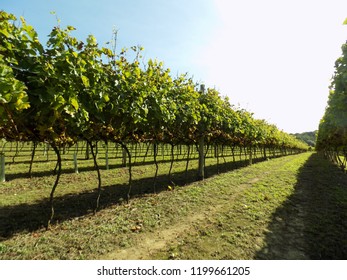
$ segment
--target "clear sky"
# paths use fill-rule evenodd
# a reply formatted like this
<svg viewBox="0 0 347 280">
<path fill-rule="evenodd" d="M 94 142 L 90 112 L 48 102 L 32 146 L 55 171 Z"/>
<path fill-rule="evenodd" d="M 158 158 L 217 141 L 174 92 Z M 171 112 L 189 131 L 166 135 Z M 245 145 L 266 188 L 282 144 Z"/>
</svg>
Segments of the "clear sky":
<svg viewBox="0 0 347 280">
<path fill-rule="evenodd" d="M 0 0 L 0 8 L 17 16 L 24 16 L 28 23 L 34 26 L 43 42 L 53 26 L 57 24 L 56 17 L 49 12 L 55 11 L 63 26 L 71 25 L 78 29 L 73 34 L 84 41 L 88 34 L 93 34 L 101 46 L 111 40 L 113 27 L 118 30 L 117 50 L 139 44 L 145 48 L 144 55 L 145 59 L 154 58 L 164 62 L 166 67 L 170 68 L 174 76 L 178 73 L 188 73 L 196 81 L 218 89 L 222 95 L 228 95 L 232 103 L 253 112 L 256 118 L 264 119 L 287 132 L 300 132 L 316 130 L 324 112 L 329 91 L 330 79 L 334 72 L 334 62 L 341 54 L 341 45 L 347 40 L 347 27 L 341 24 L 347 16 L 347 0 L 178 0 L 11 0 Z"/>
</svg>

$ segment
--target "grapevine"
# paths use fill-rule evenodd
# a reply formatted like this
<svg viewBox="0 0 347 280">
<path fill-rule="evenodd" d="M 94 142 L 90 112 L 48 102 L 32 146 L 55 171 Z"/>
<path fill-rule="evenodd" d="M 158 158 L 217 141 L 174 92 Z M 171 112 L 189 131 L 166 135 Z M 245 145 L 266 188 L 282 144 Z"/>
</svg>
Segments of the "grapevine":
<svg viewBox="0 0 347 280">
<path fill-rule="evenodd" d="M 86 142 L 92 153 L 95 168 L 98 174 L 98 191 L 96 209 L 98 208 L 101 190 L 101 178 L 93 143 L 101 142 L 120 145 L 128 158 L 129 184 L 127 200 L 131 197 L 132 173 L 132 157 L 129 146 L 135 144 L 146 143 L 148 152 L 151 143 L 154 148 L 154 160 L 156 167 L 154 178 L 154 191 L 158 172 L 157 154 L 158 144 L 169 144 L 171 148 L 170 183 L 174 184 L 171 174 L 174 160 L 174 147 L 182 145 L 188 148 L 186 175 L 192 146 L 196 146 L 199 151 L 199 162 L 198 179 L 204 179 L 204 161 L 210 147 L 216 147 L 216 153 L 219 165 L 219 146 L 243 149 L 252 158 L 255 149 L 263 149 L 266 158 L 266 149 L 281 149 L 285 155 L 289 151 L 299 152 L 307 150 L 308 146 L 263 120 L 256 120 L 251 113 L 231 105 L 228 98 L 223 98 L 217 90 L 209 88 L 205 90 L 185 74 L 173 78 L 169 69 L 165 68 L 163 63 L 155 60 L 149 60 L 145 63 L 140 62 L 142 47 L 132 47 L 131 51 L 135 52 L 135 59 L 129 61 L 127 57 L 128 50 L 122 50 L 119 55 L 104 47 L 100 48 L 95 37 L 91 35 L 83 42 L 72 36 L 75 27 L 54 27 L 48 37 L 46 45 L 41 44 L 36 31 L 21 17 L 21 25 L 17 24 L 14 16 L 1 10 L 0 15 L 0 137 L 8 142 L 17 141 L 32 141 L 35 148 L 38 143 L 50 144 L 57 156 L 57 176 L 50 195 L 51 214 L 48 223 L 48 227 L 54 215 L 53 199 L 61 173 L 61 160 L 60 149 L 72 146 L 81 141 Z M 346 144 L 346 130 L 339 129 L 334 132 L 344 135 L 344 142 L 337 145 Z"/>
</svg>

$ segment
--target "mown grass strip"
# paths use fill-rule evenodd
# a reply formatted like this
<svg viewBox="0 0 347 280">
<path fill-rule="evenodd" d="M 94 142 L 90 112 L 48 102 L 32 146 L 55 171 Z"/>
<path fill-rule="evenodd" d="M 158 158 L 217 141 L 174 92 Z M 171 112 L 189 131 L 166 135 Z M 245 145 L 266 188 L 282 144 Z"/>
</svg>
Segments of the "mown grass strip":
<svg viewBox="0 0 347 280">
<path fill-rule="evenodd" d="M 151 257 L 156 258 L 195 259 L 346 259 L 347 255 L 347 218 L 347 176 L 319 154 L 305 154 L 292 157 L 279 159 L 273 162 L 279 163 L 277 167 L 262 163 L 255 167 L 262 169 L 272 167 L 266 171 L 267 175 L 257 180 L 238 197 L 221 211 L 208 216 L 208 223 L 199 221 L 196 225 L 196 231 L 181 235 L 166 248 Z M 245 172 L 252 168 L 245 168 Z"/>
<path fill-rule="evenodd" d="M 115 204 L 103 209 L 95 215 L 87 214 L 58 222 L 48 231 L 40 229 L 26 230 L 2 239 L 0 245 L 0 259 L 88 259 L 111 258 L 122 251 L 130 252 L 129 258 L 176 259 L 249 259 L 258 258 L 265 259 L 338 258 L 345 256 L 346 245 L 343 237 L 347 234 L 345 219 L 347 202 L 346 175 L 341 172 L 318 155 L 306 153 L 301 155 L 284 157 L 264 162 L 212 177 L 202 182 L 196 182 L 184 187 L 178 187 L 173 191 L 166 191 L 155 194 L 149 194 L 132 199 L 130 204 L 123 203 Z M 154 239 L 159 235 L 161 242 L 156 246 L 145 240 Z M 313 246 L 317 241 L 321 242 L 319 248 Z M 163 237 L 160 233 L 168 233 L 167 238 Z M 137 253 L 130 255 L 134 247 Z M 321 203 L 327 198 L 327 202 Z"/>
</svg>

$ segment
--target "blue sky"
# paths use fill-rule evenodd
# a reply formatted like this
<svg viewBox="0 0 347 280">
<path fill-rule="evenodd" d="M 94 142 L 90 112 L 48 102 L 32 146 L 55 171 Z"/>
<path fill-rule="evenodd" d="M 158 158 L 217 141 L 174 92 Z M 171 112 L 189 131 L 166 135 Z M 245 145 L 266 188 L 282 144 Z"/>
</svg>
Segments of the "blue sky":
<svg viewBox="0 0 347 280">
<path fill-rule="evenodd" d="M 118 30 L 118 44 L 119 50 L 123 47 L 130 47 L 134 45 L 142 45 L 145 49 L 145 58 L 157 58 L 165 63 L 168 68 L 172 68 L 180 72 L 190 72 L 189 61 L 190 57 L 194 55 L 196 45 L 206 45 L 206 35 L 213 32 L 213 28 L 218 20 L 218 15 L 213 13 L 214 7 L 212 1 L 198 0 L 189 1 L 179 0 L 171 1 L 149 0 L 129 0 L 125 1 L 113 0 L 30 0 L 6 1 L 0 0 L 0 7 L 6 11 L 14 13 L 17 17 L 24 16 L 28 23 L 34 26 L 43 42 L 53 26 L 57 24 L 57 18 L 59 18 L 62 26 L 71 25 L 77 29 L 74 35 L 81 39 L 86 38 L 89 34 L 93 34 L 101 45 L 111 40 L 113 27 Z M 52 15 L 52 11 L 56 12 L 56 16 Z"/>
<path fill-rule="evenodd" d="M 334 62 L 341 53 L 341 45 L 347 40 L 347 27 L 341 24 L 347 16 L 347 0 L 261 0 L 160 0 L 101 0 L 97 1 L 85 0 L 0 0 L 0 8 L 17 16 L 24 16 L 28 23 L 34 26 L 43 42 L 53 26 L 57 24 L 56 17 L 49 12 L 55 11 L 63 26 L 72 25 L 77 29 L 73 35 L 83 40 L 92 33 L 101 45 L 111 40 L 113 27 L 118 30 L 117 50 L 139 44 L 145 48 L 144 59 L 157 58 L 172 70 L 172 74 L 188 72 L 196 82 L 202 82 L 219 90 L 222 95 L 228 95 L 232 103 L 253 112 L 256 118 L 264 119 L 287 132 L 302 132 L 317 129 L 319 121 L 323 114 L 327 102 L 329 81 L 334 71 Z"/>
</svg>

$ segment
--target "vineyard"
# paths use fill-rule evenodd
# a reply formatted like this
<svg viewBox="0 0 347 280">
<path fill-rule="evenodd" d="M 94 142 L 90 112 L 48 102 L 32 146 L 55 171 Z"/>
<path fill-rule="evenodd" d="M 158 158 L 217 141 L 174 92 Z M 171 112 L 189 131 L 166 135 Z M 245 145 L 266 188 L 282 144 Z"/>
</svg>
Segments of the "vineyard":
<svg viewBox="0 0 347 280">
<path fill-rule="evenodd" d="M 120 145 L 107 148 L 105 145 L 98 145 L 95 154 L 100 170 L 95 171 L 93 158 L 87 144 L 79 143 L 79 149 L 74 146 L 61 151 L 63 175 L 71 176 L 73 181 L 66 185 L 65 180 L 60 186 L 57 199 L 61 200 L 62 195 L 81 193 L 88 191 L 89 200 L 81 211 L 94 212 L 99 208 L 103 208 L 110 204 L 126 201 L 129 194 L 128 178 L 127 155 Z M 157 193 L 165 190 L 173 190 L 176 185 L 184 185 L 194 182 L 197 177 L 198 161 L 199 154 L 186 146 L 177 146 L 172 154 L 172 145 L 161 145 L 154 151 L 154 145 L 136 144 L 129 147 L 129 151 L 132 155 L 132 195 L 139 196 L 148 193 Z M 39 145 L 35 147 L 33 143 L 20 143 L 11 147 L 11 143 L 6 143 L 3 148 L 8 160 L 6 164 L 7 170 L 6 180 L 11 184 L 17 185 L 16 181 L 27 180 L 34 182 L 43 192 L 36 193 L 37 199 L 43 200 L 43 209 L 46 213 L 48 209 L 46 199 L 48 198 L 47 187 L 47 181 L 52 180 L 56 163 L 55 154 L 53 150 L 44 145 Z M 250 158 L 247 150 L 241 149 L 230 149 L 224 148 L 223 150 L 209 149 L 205 157 L 205 178 L 250 164 Z M 13 220 L 14 224 L 3 228 L 2 235 L 12 235 L 16 230 L 19 216 Z M 265 160 L 263 150 L 254 150 L 252 162 L 259 162 Z M 12 202 L 18 203 L 18 199 L 25 201 L 26 190 L 23 195 L 16 193 L 15 202 L 8 198 L 4 205 L 10 206 Z M 275 158 L 283 155 L 281 150 L 272 150 L 267 159 Z M 60 204 L 59 209 L 62 213 L 57 212 L 58 217 L 69 211 L 70 207 L 65 208 Z M 45 223 L 41 220 L 36 222 L 32 220 L 31 224 L 39 228 Z M 105 179 L 100 182 L 100 188 L 96 189 L 100 178 Z M 86 185 L 86 175 L 90 179 Z M 42 216 L 47 217 L 49 213 Z"/>
<path fill-rule="evenodd" d="M 0 137 L 8 142 L 32 142 L 33 148 L 42 143 L 50 145 L 57 157 L 55 169 L 56 179 L 50 194 L 51 216 L 48 220 L 47 228 L 54 216 L 54 193 L 57 187 L 62 170 L 62 161 L 61 150 L 76 145 L 80 141 L 87 143 L 94 161 L 94 165 L 98 175 L 98 189 L 100 195 L 101 185 L 101 178 L 96 155 L 97 142 L 104 142 L 107 150 L 111 143 L 120 145 L 126 154 L 129 170 L 129 188 L 127 196 L 128 202 L 131 196 L 133 155 L 130 146 L 137 146 L 141 143 L 152 144 L 154 153 L 153 159 L 156 166 L 155 179 L 158 171 L 157 160 L 157 148 L 159 144 L 171 145 L 171 167 L 173 163 L 175 146 L 187 145 L 189 159 L 190 147 L 196 145 L 198 153 L 198 179 L 204 179 L 205 160 L 209 147 L 215 147 L 217 155 L 224 146 L 245 150 L 251 160 L 256 149 L 262 149 L 266 158 L 266 149 L 281 149 L 283 154 L 303 151 L 308 148 L 305 144 L 262 120 L 255 120 L 250 112 L 233 107 L 227 98 L 222 98 L 216 90 L 200 86 L 199 90 L 192 80 L 184 75 L 175 78 L 171 77 L 169 69 L 165 69 L 162 63 L 150 60 L 141 66 L 141 47 L 131 47 L 135 54 L 133 61 L 126 60 L 126 49 L 118 55 L 108 48 L 99 48 L 96 40 L 91 34 L 84 43 L 70 35 L 75 27 L 69 26 L 65 29 L 56 26 L 50 33 L 46 48 L 41 44 L 36 31 L 21 18 L 21 25 L 15 24 L 15 17 L 2 11 L 0 31 L 1 86 L 2 90 L 0 98 Z"/>
<path fill-rule="evenodd" d="M 321 164 L 336 175 L 338 190 L 343 198 L 338 206 L 344 210 L 346 193 L 340 187 L 346 179 L 326 162 L 321 161 L 321 155 L 308 153 L 308 145 L 265 121 L 254 118 L 252 113 L 232 105 L 231 101 L 216 90 L 194 82 L 187 74 L 174 77 L 162 62 L 154 60 L 142 61 L 142 47 L 137 46 L 122 50 L 118 55 L 113 48 L 100 47 L 92 34 L 84 42 L 72 36 L 75 27 L 53 27 L 46 44 L 42 44 L 36 31 L 22 17 L 18 23 L 16 17 L 1 10 L 0 15 L 0 239 L 0 252 L 6 253 L 5 258 L 76 258 L 117 257 L 107 247 L 93 248 L 98 256 L 83 247 L 99 234 L 113 246 L 129 247 L 133 239 L 129 234 L 142 234 L 147 229 L 151 232 L 171 223 L 182 224 L 182 230 L 191 230 L 189 222 L 204 220 L 202 213 L 208 214 L 207 206 L 215 205 L 213 213 L 227 217 L 226 209 L 240 215 L 240 228 L 244 219 L 260 227 L 249 229 L 248 243 L 259 242 L 258 251 L 248 249 L 249 253 L 230 256 L 236 258 L 278 258 L 277 249 L 270 252 L 262 250 L 266 229 L 278 209 L 294 196 L 295 206 L 293 212 L 309 208 L 300 204 L 312 195 L 306 174 L 322 173 Z M 337 62 L 327 110 L 318 130 L 317 149 L 345 170 L 347 157 L 347 136 L 345 78 L 347 45 L 343 46 L 344 55 Z M 319 253 L 331 258 L 335 254 L 323 246 L 322 251 L 311 255 L 291 248 L 287 258 L 319 258 Z M 83 219 L 79 230 L 83 244 L 76 240 L 74 224 Z M 303 217 L 299 215 L 290 227 L 301 231 Z M 55 248 L 42 247 L 48 254 L 40 254 L 40 246 L 54 239 Z M 66 252 L 58 242 L 68 242 L 72 251 Z M 304 196 L 297 199 L 296 190 L 304 185 Z M 300 237 L 292 235 L 294 245 L 302 246 Z M 56 240 L 54 236 L 61 234 L 70 236 L 68 240 Z M 345 244 L 341 244 L 338 256 L 345 256 Z M 23 244 L 23 248 L 12 248 L 12 242 Z M 179 247 L 183 256 L 186 249 L 183 243 Z M 165 229 L 169 237 L 173 235 L 172 230 Z M 315 219 L 310 212 L 309 225 Z M 243 237 L 241 232 L 229 238 Z M 164 258 L 161 252 L 157 252 L 156 258 Z M 330 220 L 341 218 L 331 214 Z M 180 215 L 188 220 L 188 224 L 180 219 Z M 257 239 L 257 231 L 265 233 Z M 173 251 L 168 258 L 177 258 Z M 95 222 L 101 229 L 91 226 Z"/>
<path fill-rule="evenodd" d="M 342 56 L 335 61 L 335 72 L 331 83 L 328 104 L 324 115 L 319 125 L 319 129 L 317 139 L 317 149 L 323 152 L 326 156 L 343 170 L 345 170 L 347 165 L 347 94 L 346 87 L 347 83 L 346 76 L 347 70 L 346 66 L 347 58 L 347 44 L 342 44 Z"/>
</svg>

